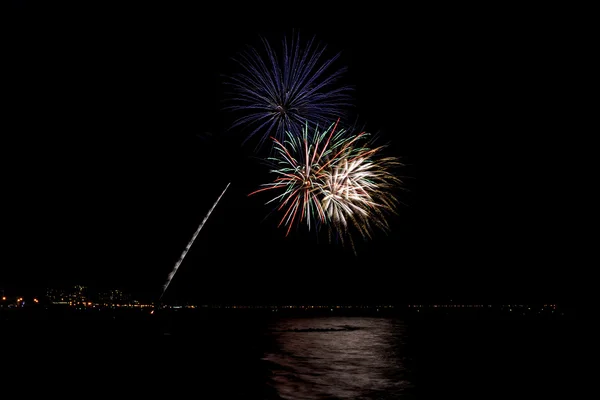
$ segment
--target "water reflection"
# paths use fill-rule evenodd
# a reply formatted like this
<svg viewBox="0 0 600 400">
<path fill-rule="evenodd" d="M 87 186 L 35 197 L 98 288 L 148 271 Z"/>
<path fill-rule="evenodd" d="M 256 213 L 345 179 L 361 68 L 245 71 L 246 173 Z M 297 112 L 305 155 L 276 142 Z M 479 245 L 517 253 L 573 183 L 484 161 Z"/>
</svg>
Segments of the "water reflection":
<svg viewBox="0 0 600 400">
<path fill-rule="evenodd" d="M 271 327 L 275 343 L 273 347 L 264 358 L 272 374 L 270 384 L 283 399 L 387 399 L 410 398 L 410 389 L 409 374 L 404 362 L 406 356 L 404 350 L 405 327 L 401 321 L 387 318 L 329 317 L 327 318 L 298 318 L 277 320 Z"/>
</svg>

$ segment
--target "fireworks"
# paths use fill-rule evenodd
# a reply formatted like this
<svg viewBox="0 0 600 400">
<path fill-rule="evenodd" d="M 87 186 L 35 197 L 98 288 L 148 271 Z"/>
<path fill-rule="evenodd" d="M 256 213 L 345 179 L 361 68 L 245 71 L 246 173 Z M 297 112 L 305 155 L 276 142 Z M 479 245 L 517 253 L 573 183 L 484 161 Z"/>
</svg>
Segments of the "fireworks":
<svg viewBox="0 0 600 400">
<path fill-rule="evenodd" d="M 327 226 L 330 234 L 330 240 L 334 235 L 343 242 L 346 237 L 354 247 L 350 227 L 357 229 L 364 238 L 370 238 L 374 226 L 384 230 L 390 229 L 385 216 L 394 212 L 398 202 L 393 193 L 394 188 L 402 183 L 392 172 L 395 167 L 401 165 L 397 159 L 392 157 L 380 157 L 380 153 L 384 146 L 368 147 L 369 134 L 365 132 L 352 134 L 342 129 L 336 129 L 339 121 L 320 133 L 318 127 L 309 135 L 309 124 L 305 124 L 301 135 L 295 135 L 289 132 L 283 142 L 274 137 L 274 156 L 267 159 L 274 164 L 271 172 L 278 176 L 273 182 L 264 184 L 250 195 L 269 190 L 277 190 L 282 192 L 266 203 L 279 202 L 277 210 L 284 213 L 278 226 L 286 225 L 288 235 L 293 225 L 305 223 L 310 231 L 312 226 Z"/>
<path fill-rule="evenodd" d="M 352 237 L 348 229 L 350 225 L 354 226 L 365 239 L 370 238 L 374 226 L 385 231 L 389 230 L 386 214 L 395 212 L 397 200 L 392 191 L 402 183 L 392 172 L 394 168 L 401 165 L 398 160 L 392 157 L 377 157 L 384 146 L 371 149 L 351 146 L 345 150 L 331 167 L 326 169 L 323 175 L 322 194 L 322 205 L 331 225 L 335 227 L 340 239 L 344 241 L 345 237 L 352 241 Z"/>
<path fill-rule="evenodd" d="M 171 273 L 169 273 L 167 280 L 163 286 L 163 289 L 160 296 L 159 301 L 163 296 L 170 283 L 186 255 L 199 233 L 202 228 L 210 216 L 212 212 L 228 188 L 230 184 L 229 182 L 221 194 L 217 199 L 195 232 L 190 241 L 184 250 L 174 267 Z"/>
<path fill-rule="evenodd" d="M 306 122 L 313 126 L 327 124 L 331 121 L 344 116 L 343 109 L 350 104 L 349 86 L 334 87 L 333 84 L 338 81 L 346 68 L 332 69 L 332 65 L 340 54 L 321 62 L 326 47 L 315 44 L 314 37 L 302 48 L 299 36 L 289 42 L 283 39 L 283 50 L 280 55 L 275 51 L 266 39 L 262 39 L 265 49 L 266 57 L 253 48 L 242 54 L 235 61 L 241 65 L 243 71 L 229 77 L 225 83 L 232 88 L 230 104 L 226 109 L 243 113 L 233 122 L 232 127 L 245 126 L 252 130 L 244 142 L 255 136 L 260 137 L 257 147 L 261 147 L 270 135 L 283 142 L 287 132 L 299 134 Z"/>
</svg>

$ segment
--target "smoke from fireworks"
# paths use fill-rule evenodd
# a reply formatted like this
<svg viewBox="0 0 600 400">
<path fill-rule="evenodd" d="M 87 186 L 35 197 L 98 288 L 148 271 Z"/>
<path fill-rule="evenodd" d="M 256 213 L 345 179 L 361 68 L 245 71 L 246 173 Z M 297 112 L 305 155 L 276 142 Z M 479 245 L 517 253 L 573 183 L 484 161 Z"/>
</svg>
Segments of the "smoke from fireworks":
<svg viewBox="0 0 600 400">
<path fill-rule="evenodd" d="M 331 121 L 344 116 L 343 110 L 350 105 L 350 87 L 343 85 L 337 88 L 333 86 L 347 68 L 331 69 L 334 62 L 340 55 L 339 53 L 331 58 L 320 62 L 327 47 L 316 45 L 314 37 L 302 48 L 299 35 L 288 42 L 284 37 L 281 55 L 275 51 L 266 39 L 262 38 L 266 56 L 255 49 L 251 48 L 234 60 L 241 65 L 243 71 L 226 78 L 225 84 L 232 88 L 230 103 L 225 109 L 243 113 L 234 122 L 232 127 L 247 126 L 252 130 L 244 142 L 255 136 L 261 136 L 257 147 L 261 147 L 270 135 L 282 141 L 288 131 L 299 135 L 304 123 L 326 125 Z"/>
<path fill-rule="evenodd" d="M 365 239 L 370 238 L 374 226 L 384 230 L 390 229 L 385 215 L 394 212 L 398 202 L 393 193 L 394 188 L 402 183 L 393 173 L 393 169 L 402 164 L 394 157 L 380 157 L 380 153 L 384 146 L 372 147 L 367 146 L 369 134 L 365 132 L 351 134 L 343 129 L 337 130 L 338 121 L 320 133 L 317 127 L 313 134 L 309 135 L 309 127 L 307 123 L 300 137 L 289 132 L 283 142 L 273 137 L 275 155 L 267 159 L 274 164 L 271 172 L 278 176 L 273 182 L 264 184 L 250 195 L 269 190 L 278 190 L 283 191 L 266 203 L 279 202 L 278 210 L 284 213 L 279 225 L 286 225 L 288 235 L 292 226 L 304 223 L 309 227 L 327 225 L 331 240 L 334 235 L 343 242 L 347 238 L 354 248 L 350 227 L 354 227 Z"/>
<path fill-rule="evenodd" d="M 173 269 L 169 274 L 166 282 L 163 286 L 162 292 L 159 298 L 159 302 L 163 296 L 166 290 L 178 269 L 190 248 L 193 243 L 214 209 L 228 188 L 230 184 L 229 182 L 223 191 L 211 208 L 197 229 L 175 265 Z"/>
</svg>

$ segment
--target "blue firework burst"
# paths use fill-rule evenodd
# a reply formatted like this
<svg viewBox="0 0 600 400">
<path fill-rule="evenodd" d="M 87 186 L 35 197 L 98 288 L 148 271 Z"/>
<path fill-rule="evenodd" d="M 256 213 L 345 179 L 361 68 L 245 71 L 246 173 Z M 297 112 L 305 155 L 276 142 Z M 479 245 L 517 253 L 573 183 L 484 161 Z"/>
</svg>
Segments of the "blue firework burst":
<svg viewBox="0 0 600 400">
<path fill-rule="evenodd" d="M 250 130 L 243 143 L 254 137 L 258 137 L 257 149 L 261 147 L 269 136 L 282 141 L 288 132 L 299 135 L 307 122 L 312 126 L 326 126 L 333 120 L 345 117 L 345 110 L 352 105 L 350 93 L 353 89 L 345 84 L 336 85 L 346 70 L 345 66 L 334 69 L 332 64 L 339 58 L 340 52 L 327 59 L 323 58 L 327 47 L 316 43 L 314 37 L 303 46 L 298 35 L 288 41 L 285 37 L 282 42 L 283 47 L 281 53 L 277 53 L 265 38 L 261 38 L 265 50 L 264 54 L 251 47 L 234 59 L 241 67 L 241 72 L 228 76 L 225 83 L 231 89 L 228 93 L 228 104 L 224 109 L 239 113 L 230 128 L 241 126 Z"/>
</svg>

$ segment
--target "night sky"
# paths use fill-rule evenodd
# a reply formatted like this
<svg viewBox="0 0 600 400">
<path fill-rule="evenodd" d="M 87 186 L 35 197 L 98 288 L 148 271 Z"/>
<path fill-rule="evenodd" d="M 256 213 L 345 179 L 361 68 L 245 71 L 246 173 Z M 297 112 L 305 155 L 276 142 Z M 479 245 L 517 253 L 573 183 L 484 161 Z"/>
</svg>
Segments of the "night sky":
<svg viewBox="0 0 600 400">
<path fill-rule="evenodd" d="M 542 302 L 569 301 L 569 253 L 558 238 L 560 198 L 565 177 L 547 138 L 561 134 L 555 105 L 560 96 L 556 43 L 539 32 L 479 31 L 474 27 L 405 25 L 400 27 L 336 26 L 329 28 L 295 28 L 306 38 L 315 35 L 331 55 L 342 52 L 337 65 L 349 67 L 343 79 L 355 88 L 353 113 L 366 130 L 379 135 L 380 143 L 390 143 L 386 154 L 401 157 L 403 186 L 397 215 L 390 217 L 391 234 L 377 231 L 372 241 L 357 244 L 358 257 L 348 248 L 322 240 L 312 232 L 292 232 L 287 238 L 265 202 L 270 196 L 246 196 L 272 177 L 251 144 L 242 146 L 243 131 L 227 130 L 233 119 L 223 108 L 223 76 L 239 68 L 230 58 L 249 45 L 260 47 L 261 34 L 275 45 L 293 29 L 235 28 L 227 24 L 212 28 L 188 16 L 164 19 L 157 12 L 152 20 L 71 19 L 67 22 L 24 25 L 13 33 L 6 60 L 10 60 L 8 81 L 13 121 L 3 129 L 3 244 L 0 286 L 30 288 L 69 284 L 125 289 L 142 298 L 155 299 L 172 268 L 205 215 L 228 183 L 232 183 L 198 236 L 166 292 L 165 298 L 217 303 L 338 302 L 372 303 L 379 302 Z"/>
</svg>

